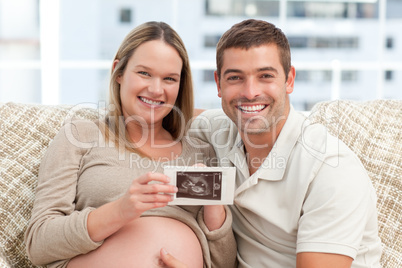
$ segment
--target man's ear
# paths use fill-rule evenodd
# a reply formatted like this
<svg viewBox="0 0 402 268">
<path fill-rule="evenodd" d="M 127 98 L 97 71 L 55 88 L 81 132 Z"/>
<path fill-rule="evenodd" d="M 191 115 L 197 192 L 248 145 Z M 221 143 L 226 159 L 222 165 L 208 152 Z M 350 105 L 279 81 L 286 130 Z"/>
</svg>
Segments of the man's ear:
<svg viewBox="0 0 402 268">
<path fill-rule="evenodd" d="M 221 94 L 220 82 L 219 77 L 216 70 L 215 72 L 214 70 L 214 77 L 217 87 L 218 92 L 218 96 L 221 98 L 222 97 Z"/>
<path fill-rule="evenodd" d="M 115 59 L 112 66 L 112 70 L 114 71 L 116 66 L 119 62 L 120 61 L 116 59 L 116 61 Z M 120 84 L 121 82 L 121 76 L 120 75 L 116 78 L 116 82 Z"/>
<path fill-rule="evenodd" d="M 296 74 L 296 70 L 295 70 L 294 66 L 291 66 L 286 83 L 286 93 L 289 94 L 293 92 L 295 79 Z"/>
</svg>

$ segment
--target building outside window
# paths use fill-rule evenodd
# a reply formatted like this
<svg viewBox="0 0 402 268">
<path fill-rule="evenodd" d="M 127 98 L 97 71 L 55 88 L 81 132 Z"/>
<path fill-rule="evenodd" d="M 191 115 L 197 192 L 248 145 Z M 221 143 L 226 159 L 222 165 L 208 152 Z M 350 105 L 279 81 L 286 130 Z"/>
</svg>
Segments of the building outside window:
<svg viewBox="0 0 402 268">
<path fill-rule="evenodd" d="M 305 109 L 320 101 L 339 98 L 362 100 L 377 98 L 402 98 L 400 87 L 402 83 L 402 41 L 402 0 L 335 0 L 331 1 L 261 0 L 177 0 L 173 1 L 159 0 L 138 1 L 126 0 L 14 0 L 0 0 L 0 102 L 13 102 L 56 104 L 96 103 L 107 100 L 111 64 L 115 53 L 124 36 L 134 27 L 146 21 L 154 20 L 166 22 L 178 31 L 184 42 L 190 57 L 194 81 L 196 107 L 220 108 L 220 100 L 217 96 L 213 75 L 215 68 L 215 47 L 221 35 L 233 24 L 248 18 L 262 19 L 273 23 L 282 29 L 288 37 L 292 52 L 292 62 L 296 69 L 296 85 L 290 99 L 296 109 Z M 149 6 L 159 7 L 149 10 Z"/>
</svg>

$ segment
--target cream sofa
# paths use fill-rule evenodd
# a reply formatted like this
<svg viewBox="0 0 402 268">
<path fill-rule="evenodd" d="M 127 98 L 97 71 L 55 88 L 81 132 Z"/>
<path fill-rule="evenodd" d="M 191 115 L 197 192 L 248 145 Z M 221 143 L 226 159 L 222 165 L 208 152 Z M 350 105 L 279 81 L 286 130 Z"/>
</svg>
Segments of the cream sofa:
<svg viewBox="0 0 402 268">
<path fill-rule="evenodd" d="M 379 100 L 363 102 L 357 102 L 343 101 L 322 102 L 314 106 L 310 114 L 309 119 L 312 123 L 319 122 L 327 126 L 329 131 L 345 142 L 360 158 L 371 177 L 378 194 L 379 230 L 383 245 L 383 253 L 381 261 L 383 267 L 390 267 L 397 268 L 402 267 L 402 128 L 402 101 L 388 100 Z M 38 170 L 41 159 L 48 145 L 63 123 L 65 119 L 70 117 L 95 119 L 100 116 L 97 110 L 75 106 L 53 106 L 7 103 L 0 106 L 0 267 L 34 267 L 26 257 L 23 236 L 30 216 L 37 179 Z"/>
</svg>

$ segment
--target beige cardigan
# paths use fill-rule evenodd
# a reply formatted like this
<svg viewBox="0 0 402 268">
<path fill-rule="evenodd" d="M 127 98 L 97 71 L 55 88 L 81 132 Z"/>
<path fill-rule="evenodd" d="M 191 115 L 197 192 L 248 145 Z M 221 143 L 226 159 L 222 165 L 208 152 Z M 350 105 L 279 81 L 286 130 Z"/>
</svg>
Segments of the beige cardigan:
<svg viewBox="0 0 402 268">
<path fill-rule="evenodd" d="M 141 157 L 137 154 L 127 150 L 119 150 L 113 145 L 105 141 L 96 123 L 88 121 L 75 121 L 65 125 L 55 137 L 41 163 L 39 172 L 38 185 L 31 219 L 25 235 L 28 256 L 33 263 L 40 264 L 46 264 L 50 267 L 66 267 L 69 259 L 80 254 L 84 254 L 99 247 L 103 243 L 96 243 L 91 240 L 86 229 L 86 223 L 89 212 L 102 205 L 118 198 L 127 191 L 128 187 L 133 179 L 149 171 L 163 172 L 163 165 L 191 165 L 201 162 L 208 165 L 208 160 L 215 156 L 210 146 L 199 140 L 184 138 L 182 142 L 182 153 L 177 159 L 170 161 L 156 161 Z M 204 267 L 234 267 L 236 260 L 236 245 L 231 226 L 232 218 L 230 210 L 226 208 L 227 217 L 223 226 L 218 230 L 210 232 L 203 222 L 203 211 L 201 206 L 184 207 L 169 206 L 164 208 L 148 211 L 142 216 L 163 216 L 177 219 L 187 224 L 194 232 L 200 241 L 204 256 Z"/>
</svg>

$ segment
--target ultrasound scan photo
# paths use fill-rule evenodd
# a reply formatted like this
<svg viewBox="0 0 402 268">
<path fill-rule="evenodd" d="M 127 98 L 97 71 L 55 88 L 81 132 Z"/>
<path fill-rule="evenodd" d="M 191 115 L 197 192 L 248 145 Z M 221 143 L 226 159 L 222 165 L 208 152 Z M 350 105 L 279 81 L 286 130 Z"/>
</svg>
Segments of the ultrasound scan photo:
<svg viewBox="0 0 402 268">
<path fill-rule="evenodd" d="M 200 199 L 217 200 L 221 200 L 222 182 L 222 172 L 177 172 L 177 180 L 176 185 L 178 188 L 178 192 L 176 195 L 177 198 L 191 198 Z"/>
</svg>

